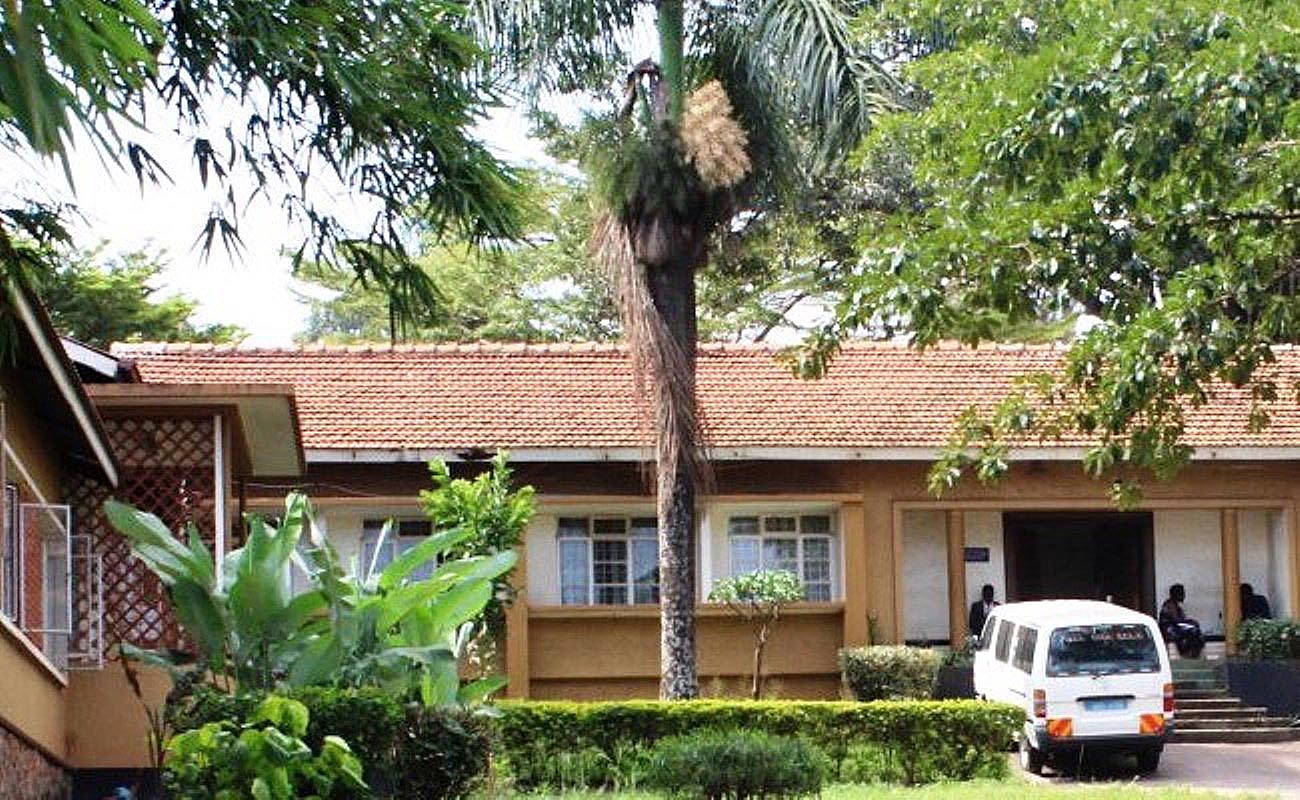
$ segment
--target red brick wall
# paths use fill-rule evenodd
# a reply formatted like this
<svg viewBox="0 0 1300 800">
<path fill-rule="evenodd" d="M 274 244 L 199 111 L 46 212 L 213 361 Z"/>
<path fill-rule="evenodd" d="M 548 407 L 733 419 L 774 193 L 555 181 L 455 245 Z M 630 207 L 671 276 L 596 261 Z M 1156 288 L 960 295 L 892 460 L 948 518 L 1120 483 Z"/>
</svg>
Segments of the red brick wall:
<svg viewBox="0 0 1300 800">
<path fill-rule="evenodd" d="M 7 800 L 66 800 L 71 794 L 71 780 L 63 769 L 25 741 L 5 728 L 0 726 L 0 798 Z"/>
</svg>

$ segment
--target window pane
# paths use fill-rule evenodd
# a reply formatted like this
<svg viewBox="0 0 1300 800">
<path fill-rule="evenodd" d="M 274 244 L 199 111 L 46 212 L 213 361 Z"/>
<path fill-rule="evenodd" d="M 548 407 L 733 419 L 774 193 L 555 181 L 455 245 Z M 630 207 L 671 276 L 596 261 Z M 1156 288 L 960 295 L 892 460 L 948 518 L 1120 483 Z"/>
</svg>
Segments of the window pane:
<svg viewBox="0 0 1300 800">
<path fill-rule="evenodd" d="M 813 602 L 829 602 L 831 599 L 831 584 L 828 582 L 819 583 L 805 582 L 804 586 L 806 599 Z"/>
<path fill-rule="evenodd" d="M 598 587 L 604 584 L 626 584 L 628 579 L 627 542 L 623 540 L 594 540 L 592 544 L 593 554 L 593 585 Z"/>
<path fill-rule="evenodd" d="M 657 537 L 657 519 L 653 517 L 638 517 L 631 520 L 631 535 L 643 537 Z"/>
<path fill-rule="evenodd" d="M 603 586 L 597 585 L 595 589 L 594 603 L 600 605 L 622 605 L 627 604 L 627 585 L 621 585 Z"/>
<path fill-rule="evenodd" d="M 764 531 L 768 533 L 794 533 L 797 529 L 797 519 L 792 516 L 769 516 L 764 518 Z"/>
<path fill-rule="evenodd" d="M 417 581 L 424 580 L 430 577 L 436 568 L 439 559 L 431 559 L 420 567 L 412 571 L 408 576 L 408 580 Z M 399 554 L 403 554 L 422 542 L 428 537 L 412 537 L 404 536 L 398 540 L 396 549 Z"/>
<path fill-rule="evenodd" d="M 19 580 L 20 568 L 18 540 L 19 527 L 17 522 L 18 506 L 17 487 L 7 484 L 4 488 L 3 537 L 0 541 L 0 611 L 15 622 L 19 621 Z"/>
<path fill-rule="evenodd" d="M 658 594 L 658 543 L 656 539 L 646 538 L 632 539 L 632 562 L 634 585 L 634 603 L 657 603 L 659 599 Z"/>
<path fill-rule="evenodd" d="M 563 517 L 558 520 L 558 526 L 557 535 L 560 538 L 577 537 L 586 537 L 588 534 L 588 522 L 587 518 L 565 518 Z"/>
<path fill-rule="evenodd" d="M 589 581 L 588 544 L 586 540 L 570 539 L 560 541 L 561 579 L 561 603 L 568 605 L 584 605 L 589 603 Z"/>
<path fill-rule="evenodd" d="M 803 541 L 804 550 L 803 579 L 806 583 L 830 583 L 831 576 L 830 539 L 821 537 L 806 537 Z"/>
<path fill-rule="evenodd" d="M 593 535 L 622 535 L 626 533 L 627 529 L 627 520 L 624 518 L 598 518 L 593 520 Z"/>
<path fill-rule="evenodd" d="M 738 537 L 730 538 L 730 549 L 731 571 L 732 575 L 739 575 L 757 571 L 760 567 L 759 539 L 755 537 Z"/>
<path fill-rule="evenodd" d="M 750 517 L 743 516 L 739 517 L 731 517 L 728 521 L 728 531 L 729 535 L 753 535 L 759 533 L 759 521 L 757 517 Z"/>
<path fill-rule="evenodd" d="M 432 532 L 432 527 L 429 520 L 411 519 L 399 521 L 396 526 L 396 531 L 400 536 L 407 537 L 417 537 L 421 538 L 429 536 Z"/>
<path fill-rule="evenodd" d="M 798 543 L 796 538 L 764 538 L 762 546 L 762 565 L 764 570 L 786 570 L 798 575 Z"/>
<path fill-rule="evenodd" d="M 829 533 L 831 529 L 830 519 L 830 515 L 805 515 L 800 518 L 800 528 L 801 532 L 806 534 L 813 533 Z"/>
</svg>

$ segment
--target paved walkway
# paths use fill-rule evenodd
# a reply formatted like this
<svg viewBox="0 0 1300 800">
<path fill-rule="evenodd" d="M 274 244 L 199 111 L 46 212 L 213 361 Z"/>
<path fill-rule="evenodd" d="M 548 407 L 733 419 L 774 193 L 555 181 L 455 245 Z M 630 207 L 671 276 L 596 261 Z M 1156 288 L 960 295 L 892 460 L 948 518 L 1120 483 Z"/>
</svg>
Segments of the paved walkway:
<svg viewBox="0 0 1300 800">
<path fill-rule="evenodd" d="M 1121 765 L 1100 765 L 1089 773 L 1078 777 L 1065 777 L 1049 771 L 1041 781 L 1051 784 L 1064 784 L 1078 782 L 1121 782 L 1144 786 L 1189 786 L 1200 789 L 1218 790 L 1236 793 L 1259 793 L 1300 800 L 1300 742 L 1278 744 L 1227 745 L 1215 744 L 1171 744 L 1166 746 L 1159 771 L 1150 777 L 1133 777 L 1131 765 L 1126 772 Z"/>
</svg>

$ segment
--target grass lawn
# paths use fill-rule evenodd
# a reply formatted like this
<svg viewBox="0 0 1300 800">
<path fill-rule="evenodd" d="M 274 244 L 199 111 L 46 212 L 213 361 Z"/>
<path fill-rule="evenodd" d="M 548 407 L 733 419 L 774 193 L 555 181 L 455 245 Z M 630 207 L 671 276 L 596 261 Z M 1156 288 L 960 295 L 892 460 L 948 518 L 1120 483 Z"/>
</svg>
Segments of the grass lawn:
<svg viewBox="0 0 1300 800">
<path fill-rule="evenodd" d="M 1082 800 L 1210 800 L 1229 796 L 1210 792 L 1181 789 L 1147 789 L 1130 786 L 1102 785 L 1050 786 L 1034 785 L 1015 778 L 1005 781 L 979 781 L 956 784 L 939 784 L 917 788 L 887 787 L 871 785 L 840 784 L 828 786 L 821 794 L 821 800 L 965 800 L 984 800 L 991 797 L 1000 800 L 1038 800 L 1042 798 L 1078 798 Z M 565 800 L 662 800 L 662 795 L 647 793 L 575 793 L 562 795 L 527 795 L 532 798 L 559 797 Z M 1234 795 L 1233 800 L 1271 797 L 1271 795 Z"/>
</svg>

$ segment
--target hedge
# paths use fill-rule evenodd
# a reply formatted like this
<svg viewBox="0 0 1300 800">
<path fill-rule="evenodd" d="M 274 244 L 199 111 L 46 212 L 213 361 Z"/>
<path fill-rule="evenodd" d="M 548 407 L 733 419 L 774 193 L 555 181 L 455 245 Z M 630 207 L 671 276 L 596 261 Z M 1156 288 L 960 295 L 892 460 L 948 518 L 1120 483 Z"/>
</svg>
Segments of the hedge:
<svg viewBox="0 0 1300 800">
<path fill-rule="evenodd" d="M 558 701 L 504 701 L 498 705 L 499 713 L 495 720 L 498 759 L 525 789 L 530 785 L 528 766 L 542 760 L 556 761 L 583 751 L 598 750 L 613 758 L 621 751 L 700 730 L 758 730 L 777 735 L 800 737 L 819 747 L 838 767 L 853 746 L 873 745 L 888 753 L 899 765 L 907 783 L 926 775 L 929 779 L 966 780 L 986 773 L 991 763 L 1002 759 L 1024 721 L 1024 710 L 1011 706 L 971 700 L 854 702 L 848 701 L 766 701 L 706 700 L 669 702 L 649 700 L 587 703 Z"/>
<path fill-rule="evenodd" d="M 488 769 L 490 753 L 490 731 L 487 720 L 454 710 L 427 709 L 417 704 L 405 704 L 375 688 L 343 689 L 312 687 L 281 692 L 307 705 L 311 719 L 304 740 L 315 750 L 326 735 L 342 736 L 361 761 L 371 791 L 363 796 L 401 800 L 458 798 L 465 796 Z M 168 697 L 167 720 L 173 731 L 182 732 L 216 720 L 243 721 L 262 699 L 256 694 L 233 695 L 202 685 Z"/>
<path fill-rule="evenodd" d="M 930 699 L 933 695 L 943 657 L 934 649 L 899 645 L 884 645 L 844 649 L 839 652 L 839 662 L 843 681 L 858 701 L 887 700 L 913 700 Z"/>
<path fill-rule="evenodd" d="M 1236 639 L 1240 655 L 1251 660 L 1277 660 L 1300 659 L 1300 621 L 1288 619 L 1249 619 L 1241 621 L 1236 630 Z"/>
</svg>

